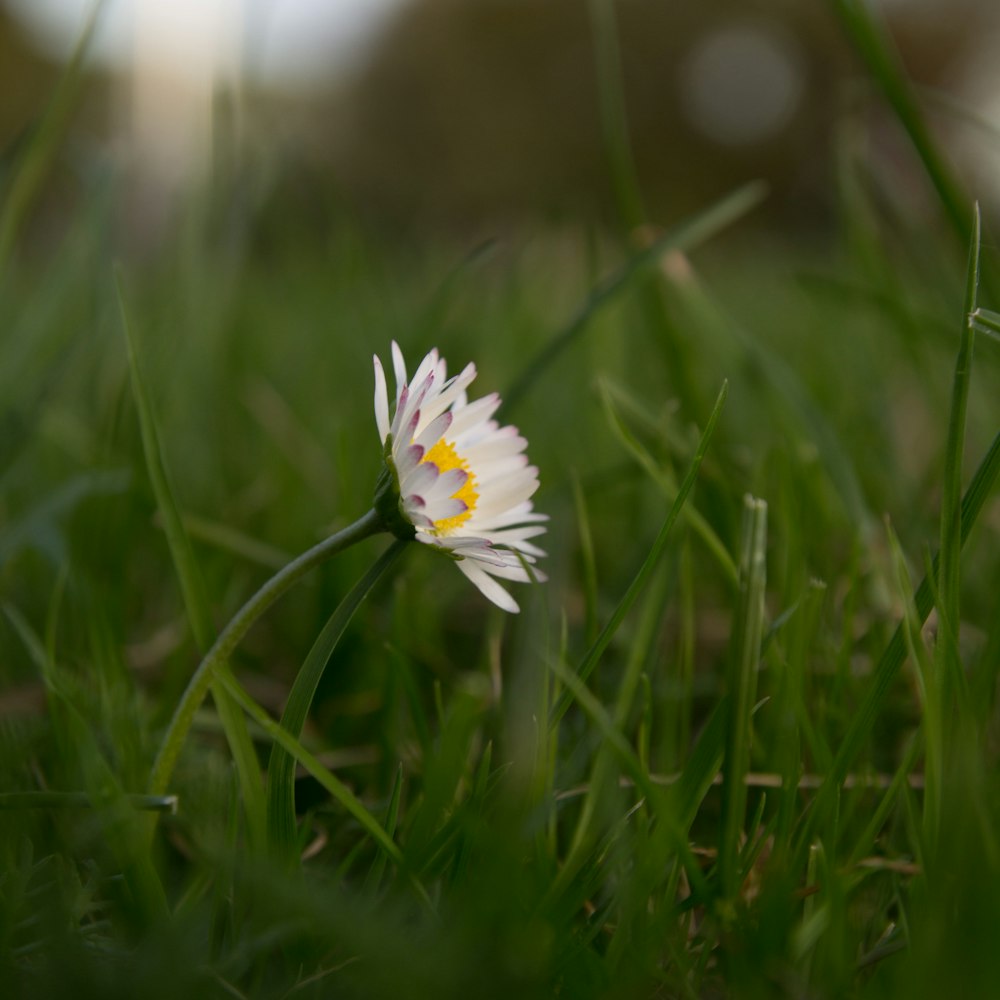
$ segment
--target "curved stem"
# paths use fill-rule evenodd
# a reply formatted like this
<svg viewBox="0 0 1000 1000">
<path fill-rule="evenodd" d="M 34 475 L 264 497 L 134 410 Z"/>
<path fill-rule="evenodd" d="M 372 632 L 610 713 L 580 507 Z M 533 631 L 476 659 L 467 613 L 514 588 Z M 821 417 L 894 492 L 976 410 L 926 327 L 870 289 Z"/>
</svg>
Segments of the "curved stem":
<svg viewBox="0 0 1000 1000">
<path fill-rule="evenodd" d="M 236 647 L 257 619 L 298 580 L 318 565 L 357 542 L 384 530 L 381 518 L 372 510 L 351 525 L 321 542 L 295 559 L 267 581 L 237 612 L 199 664 L 176 708 L 152 768 L 148 790 L 151 795 L 164 794 L 197 710 L 203 702 L 213 679 L 215 665 L 226 662 Z"/>
</svg>

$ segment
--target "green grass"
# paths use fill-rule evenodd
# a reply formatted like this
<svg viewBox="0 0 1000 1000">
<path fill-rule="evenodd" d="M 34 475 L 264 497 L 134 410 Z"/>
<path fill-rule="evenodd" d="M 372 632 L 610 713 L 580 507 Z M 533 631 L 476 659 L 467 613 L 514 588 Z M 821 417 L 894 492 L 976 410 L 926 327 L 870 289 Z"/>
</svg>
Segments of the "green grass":
<svg viewBox="0 0 1000 1000">
<path fill-rule="evenodd" d="M 1000 770 L 997 759 L 1000 559 L 996 490 L 1000 459 L 995 251 L 969 201 L 967 226 L 951 179 L 877 30 L 848 3 L 835 4 L 910 133 L 942 206 L 939 221 L 873 207 L 864 160 L 840 149 L 836 224 L 828 240 L 728 229 L 760 196 L 749 186 L 642 248 L 590 230 L 530 233 L 477 253 L 437 237 L 400 245 L 335 211 L 312 233 L 268 223 L 222 191 L 190 200 L 159 253 L 138 260 L 116 250 L 114 197 L 95 187 L 41 256 L 24 236 L 72 89 L 56 94 L 51 121 L 4 195 L 0 328 L 0 978 L 7 995 L 326 997 L 890 996 L 993 995 L 1000 980 Z M 518 617 L 492 608 L 443 557 L 383 535 L 324 545 L 272 606 L 267 582 L 295 557 L 348 528 L 370 508 L 381 457 L 372 411 L 371 356 L 395 337 L 411 361 L 436 344 L 455 369 L 474 359 L 481 393 L 499 388 L 542 474 L 537 506 L 550 514 L 546 584 L 517 587 Z M 628 151 L 607 5 L 595 2 L 605 132 L 625 230 L 645 221 Z M 223 632 L 245 606 L 255 624 Z"/>
</svg>

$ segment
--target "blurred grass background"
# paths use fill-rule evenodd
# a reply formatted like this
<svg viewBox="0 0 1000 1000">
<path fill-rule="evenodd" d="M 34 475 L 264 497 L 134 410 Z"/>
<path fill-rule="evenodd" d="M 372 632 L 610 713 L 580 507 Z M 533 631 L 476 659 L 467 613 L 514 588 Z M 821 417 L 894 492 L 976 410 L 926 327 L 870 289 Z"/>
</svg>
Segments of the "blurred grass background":
<svg viewBox="0 0 1000 1000">
<path fill-rule="evenodd" d="M 0 7 L 4 83 L 0 227 L 0 974 L 13 995 L 148 996 L 854 996 L 991 995 L 1000 979 L 991 937 L 1000 915 L 995 692 L 1000 658 L 1000 508 L 988 491 L 961 559 L 960 622 L 949 631 L 950 583 L 937 576 L 930 624 L 911 605 L 954 502 L 953 370 L 963 331 L 973 198 L 985 206 L 979 306 L 997 308 L 991 132 L 959 109 L 989 117 L 973 70 L 993 51 L 989 6 L 893 5 L 886 21 L 856 3 L 721 5 L 698 17 L 653 4 L 424 3 L 394 14 L 350 73 L 293 90 L 250 77 L 213 81 L 149 139 L 140 73 L 40 55 L 8 8 Z M 322 680 L 302 740 L 389 832 L 403 861 L 390 859 L 324 784 L 300 769 L 296 792 L 302 861 L 290 872 L 250 839 L 246 791 L 212 700 L 199 713 L 151 843 L 144 792 L 162 733 L 199 659 L 143 453 L 115 284 L 116 263 L 170 481 L 218 630 L 276 568 L 368 509 L 380 459 L 372 411 L 371 356 L 397 338 L 411 363 L 438 345 L 454 370 L 474 359 L 480 392 L 518 390 L 507 416 L 524 431 L 543 481 L 535 504 L 550 515 L 546 585 L 519 589 L 517 619 L 493 610 L 444 559 L 412 551 L 355 615 Z M 275 719 L 321 625 L 387 544 L 374 538 L 328 562 L 257 623 L 231 664 L 243 687 Z M 963 434 L 966 486 L 997 435 L 997 342 L 978 338 Z M 600 638 L 657 539 L 725 379 L 729 390 L 692 493 L 619 627 Z M 748 134 L 771 71 L 799 96 Z M 900 621 L 908 659 L 898 674 L 882 667 Z M 712 77 L 712 41 L 745 75 Z M 249 723 L 263 771 L 271 738 Z M 742 116 L 711 115 L 746 89 Z M 996 480 L 995 455 L 977 482 Z"/>
</svg>

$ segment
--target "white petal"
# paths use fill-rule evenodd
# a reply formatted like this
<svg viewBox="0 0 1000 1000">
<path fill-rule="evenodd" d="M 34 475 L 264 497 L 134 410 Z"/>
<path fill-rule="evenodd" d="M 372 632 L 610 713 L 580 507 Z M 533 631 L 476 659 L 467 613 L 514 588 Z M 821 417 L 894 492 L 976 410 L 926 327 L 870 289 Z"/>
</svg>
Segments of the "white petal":
<svg viewBox="0 0 1000 1000">
<path fill-rule="evenodd" d="M 400 480 L 400 491 L 404 497 L 419 495 L 426 501 L 426 493 L 434 484 L 440 474 L 438 467 L 432 462 L 420 462 L 405 479 Z"/>
<path fill-rule="evenodd" d="M 389 418 L 387 390 L 385 375 L 380 360 L 377 356 L 373 356 L 375 376 L 375 382 L 374 405 L 376 422 L 381 441 L 384 444 L 388 435 L 390 426 Z"/>
<path fill-rule="evenodd" d="M 450 427 L 453 419 L 451 410 L 440 415 L 423 429 L 415 443 L 429 450 L 436 444 Z"/>
<path fill-rule="evenodd" d="M 401 484 L 409 474 L 420 462 L 424 454 L 424 449 L 416 445 L 410 445 L 399 449 L 395 456 L 397 475 Z"/>
<path fill-rule="evenodd" d="M 425 498 L 429 503 L 440 497 L 451 497 L 463 487 L 468 479 L 468 474 L 464 469 L 455 468 L 439 475 L 431 488 L 425 492 Z"/>
<path fill-rule="evenodd" d="M 453 409 L 454 418 L 452 434 L 456 441 L 467 431 L 478 423 L 487 420 L 500 405 L 500 396 L 494 392 L 460 409 Z"/>
<path fill-rule="evenodd" d="M 493 551 L 487 539 L 462 535 L 441 536 L 437 540 L 437 544 L 442 548 L 462 555 L 473 554 L 485 556 L 490 556 Z M 496 560 L 498 565 L 503 565 L 503 560 Z"/>
<path fill-rule="evenodd" d="M 534 512 L 530 500 L 492 516 L 482 515 L 478 507 L 475 516 L 475 530 L 488 534 L 497 529 L 528 523 L 537 523 L 549 520 L 548 515 L 538 512 Z"/>
<path fill-rule="evenodd" d="M 518 454 L 481 463 L 477 463 L 474 468 L 477 479 L 481 486 L 485 488 L 498 481 L 510 482 L 512 477 L 527 468 L 528 462 L 527 456 L 523 454 Z"/>
<path fill-rule="evenodd" d="M 434 375 L 432 371 L 419 382 L 415 381 L 410 385 L 405 401 L 401 401 L 397 417 L 401 443 L 409 443 L 421 423 L 422 404 L 427 396 L 431 393 L 434 383 Z"/>
<path fill-rule="evenodd" d="M 497 546 L 506 546 L 534 557 L 541 557 L 547 555 L 544 551 L 530 543 L 527 539 L 544 533 L 546 529 L 542 527 L 511 528 L 486 532 L 478 529 L 470 529 L 465 524 L 462 529 L 465 536 L 472 538 L 482 538 Z"/>
<path fill-rule="evenodd" d="M 527 445 L 526 439 L 518 435 L 514 427 L 506 427 L 478 443 L 466 447 L 464 453 L 470 464 L 486 462 L 523 452 Z"/>
<path fill-rule="evenodd" d="M 396 394 L 397 406 L 403 389 L 407 384 L 407 376 L 405 362 L 401 351 L 396 341 L 392 341 L 391 348 L 396 386 Z"/>
<path fill-rule="evenodd" d="M 435 498 L 425 498 L 426 504 L 425 513 L 435 522 L 452 518 L 464 513 L 468 508 L 467 504 L 463 500 L 447 496 Z"/>
<path fill-rule="evenodd" d="M 410 382 L 411 385 L 416 386 L 420 385 L 428 376 L 433 374 L 438 364 L 439 357 L 436 348 L 430 351 L 424 358 L 418 366 Z"/>
<path fill-rule="evenodd" d="M 425 408 L 424 419 L 431 420 L 458 400 L 466 387 L 475 379 L 477 372 L 474 364 L 470 363 L 464 370 L 449 383 L 442 385 L 441 392 L 429 407 Z"/>
<path fill-rule="evenodd" d="M 529 574 L 519 562 L 517 565 L 491 566 L 485 571 L 495 577 L 516 582 L 529 583 L 534 579 L 542 583 L 547 579 L 544 573 L 533 568 Z"/>
<path fill-rule="evenodd" d="M 458 562 L 458 567 L 479 590 L 492 602 L 502 609 L 511 613 L 517 613 L 521 609 L 505 589 L 499 585 L 492 577 L 473 560 L 464 559 Z"/>
<path fill-rule="evenodd" d="M 529 476 L 520 476 L 512 478 L 511 482 L 481 495 L 476 510 L 479 517 L 485 519 L 504 512 L 510 508 L 529 498 L 537 489 L 539 484 L 534 474 L 538 471 L 533 469 L 533 474 Z"/>
<path fill-rule="evenodd" d="M 463 430 L 460 440 L 463 452 L 473 449 L 482 443 L 493 439 L 499 433 L 500 428 L 497 422 L 491 419 L 482 419 L 482 413 L 477 416 L 477 421 L 468 428 Z M 479 405 L 484 400 L 477 400 L 475 404 L 469 406 Z M 459 407 L 455 406 L 456 412 Z"/>
<path fill-rule="evenodd" d="M 398 443 L 398 434 L 403 415 L 409 396 L 409 388 L 404 384 L 401 390 L 397 389 L 397 395 L 396 410 L 391 424 L 390 431 L 393 437 L 394 444 Z"/>
<path fill-rule="evenodd" d="M 548 515 L 532 509 L 533 505 L 530 500 L 526 500 L 522 503 L 517 504 L 494 517 L 483 517 L 480 527 L 484 530 L 491 528 L 505 528 L 515 524 L 532 524 L 550 519 Z"/>
</svg>

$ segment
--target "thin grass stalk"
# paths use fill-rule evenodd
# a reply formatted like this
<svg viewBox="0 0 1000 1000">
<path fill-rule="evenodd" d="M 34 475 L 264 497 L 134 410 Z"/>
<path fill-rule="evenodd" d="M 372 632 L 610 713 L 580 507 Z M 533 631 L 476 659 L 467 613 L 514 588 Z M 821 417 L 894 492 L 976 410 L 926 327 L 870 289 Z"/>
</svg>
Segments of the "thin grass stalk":
<svg viewBox="0 0 1000 1000">
<path fill-rule="evenodd" d="M 379 558 L 337 607 L 317 637 L 295 679 L 281 718 L 281 725 L 286 732 L 299 740 L 321 678 L 339 641 L 358 608 L 376 583 L 399 557 L 407 545 L 406 541 L 396 540 Z M 278 742 L 272 746 L 268 769 L 267 806 L 267 829 L 270 848 L 280 856 L 294 863 L 297 859 L 295 825 L 294 757 Z"/>
<path fill-rule="evenodd" d="M 695 586 L 696 576 L 692 546 L 690 538 L 685 538 L 680 551 L 678 598 L 679 620 L 677 647 L 675 658 L 678 689 L 677 706 L 672 714 L 663 713 L 665 718 L 672 718 L 676 723 L 675 735 L 671 744 L 669 764 L 678 767 L 685 758 L 691 745 L 692 706 L 693 699 L 697 634 L 697 620 Z"/>
<path fill-rule="evenodd" d="M 578 477 L 574 476 L 572 480 L 574 507 L 577 519 L 581 562 L 585 617 L 585 633 L 588 644 L 593 644 L 598 635 L 598 621 L 597 617 L 598 595 L 596 562 L 592 535 L 585 497 Z"/>
<path fill-rule="evenodd" d="M 108 763 L 87 720 L 71 696 L 55 659 L 54 648 L 45 644 L 23 616 L 14 608 L 4 604 L 3 610 L 41 673 L 53 719 L 59 728 L 62 740 L 61 750 L 81 771 L 86 791 L 85 796 L 98 815 L 103 839 L 120 867 L 130 898 L 127 904 L 146 926 L 165 920 L 169 912 L 164 888 L 143 838 L 135 803 L 123 790 L 116 775 Z M 62 589 L 57 592 L 51 616 L 54 622 Z"/>
<path fill-rule="evenodd" d="M 801 831 L 796 854 L 802 860 L 818 828 L 828 820 L 844 780 L 873 730 L 886 697 L 899 669 L 906 657 L 905 622 L 900 622 L 877 664 L 865 695 L 854 713 L 825 779 L 819 790 Z M 1000 433 L 998 431 L 963 496 L 961 512 L 961 543 L 965 544 L 1000 475 Z M 922 626 L 934 605 L 933 589 L 930 580 L 937 576 L 939 559 L 935 555 L 931 573 L 925 576 L 914 596 L 917 619 Z"/>
<path fill-rule="evenodd" d="M 383 530 L 380 519 L 373 509 L 352 524 L 305 552 L 270 579 L 243 605 L 219 636 L 196 670 L 178 704 L 163 738 L 150 775 L 149 794 L 164 794 L 195 715 L 210 687 L 216 669 L 226 664 L 241 640 L 266 610 L 292 586 L 316 567 L 350 546 Z"/>
<path fill-rule="evenodd" d="M 702 899 L 707 898 L 707 884 L 687 842 L 686 832 L 678 824 L 668 796 L 655 784 L 642 766 L 637 755 L 599 701 L 587 688 L 580 677 L 560 662 L 554 661 L 551 669 L 566 686 L 568 692 L 597 727 L 610 750 L 616 755 L 624 770 L 642 793 L 645 804 L 661 824 L 663 837 L 660 845 L 666 853 L 675 853 L 685 868 L 694 892 Z M 547 902 L 561 895 L 572 881 L 578 870 L 567 866 L 562 868 L 547 892 Z"/>
<path fill-rule="evenodd" d="M 627 232 L 632 232 L 644 223 L 646 217 L 631 148 L 623 83 L 620 50 L 614 4 L 609 0 L 587 0 L 593 39 L 598 82 L 599 113 L 604 149 L 608 164 L 617 210 Z"/>
<path fill-rule="evenodd" d="M 747 496 L 744 501 L 744 507 L 740 567 L 740 593 L 734 630 L 734 648 L 730 663 L 728 683 L 728 721 L 724 760 L 722 799 L 722 816 L 719 847 L 719 868 L 721 889 L 725 899 L 734 900 L 740 888 L 740 843 L 744 827 L 747 791 L 745 777 L 749 767 L 752 719 L 764 623 L 764 598 L 766 577 L 767 504 L 763 500 Z"/>
<path fill-rule="evenodd" d="M 618 731 L 623 731 L 628 721 L 641 675 L 666 598 L 667 578 L 662 572 L 651 584 L 640 617 L 635 637 L 626 664 L 611 721 L 612 726 Z M 599 750 L 593 765 L 590 779 L 564 865 L 571 870 L 577 870 L 593 843 L 593 829 L 599 805 L 609 789 L 615 784 L 614 753 L 605 743 Z M 648 770 L 648 758 L 640 751 L 638 755 L 641 766 Z"/>
<path fill-rule="evenodd" d="M 342 782 L 296 739 L 277 722 L 246 692 L 226 665 L 217 666 L 217 672 L 221 682 L 233 698 L 258 725 L 293 758 L 301 763 L 306 770 L 347 812 L 351 814 L 401 871 L 407 872 L 421 899 L 433 910 L 433 905 L 426 891 L 413 874 L 408 872 L 403 854 L 386 830 L 346 785 Z"/>
<path fill-rule="evenodd" d="M 664 256 L 674 250 L 688 251 L 707 241 L 719 232 L 738 221 L 762 201 L 766 190 L 762 183 L 752 182 L 727 195 L 710 207 L 676 226 L 632 256 L 593 290 L 577 312 L 562 329 L 525 364 L 521 374 L 502 395 L 503 403 L 498 412 L 498 419 L 508 420 L 512 411 L 540 380 L 547 370 L 585 331 L 598 313 L 631 287 L 633 281 L 657 265 Z"/>
<path fill-rule="evenodd" d="M 613 0 L 589 0 L 588 6 L 596 63 L 599 109 L 603 145 L 618 215 L 626 240 L 633 244 L 642 239 L 642 228 L 648 220 L 643 204 L 639 181 L 631 146 L 615 6 Z M 649 328 L 658 334 L 663 348 L 669 376 L 684 407 L 690 409 L 698 409 L 695 383 L 691 376 L 678 325 L 673 321 L 666 306 L 665 293 L 668 287 L 653 274 L 638 282 L 638 303 Z"/>
<path fill-rule="evenodd" d="M 621 624 L 624 618 L 646 585 L 660 558 L 673 528 L 694 485 L 702 462 L 713 434 L 727 394 L 728 385 L 724 382 L 688 469 L 649 552 L 597 640 L 590 648 L 579 666 L 578 677 L 584 682 L 596 666 Z M 550 724 L 554 725 L 563 715 L 572 701 L 572 694 L 567 690 L 557 702 L 550 716 Z"/>
<path fill-rule="evenodd" d="M 816 625 L 826 594 L 826 585 L 816 580 L 810 580 L 797 614 L 788 657 L 780 678 L 775 707 L 778 727 L 777 742 L 778 768 L 782 776 L 782 791 L 779 799 L 776 844 L 779 851 L 787 852 L 790 848 L 797 806 L 799 801 L 798 786 L 803 767 L 802 742 L 799 721 L 807 698 L 803 684 L 808 668 L 808 655 L 816 633 Z"/>
<path fill-rule="evenodd" d="M 976 331 L 984 333 L 996 339 L 1000 339 L 1000 313 L 985 309 L 981 307 L 977 307 L 970 318 L 975 326 Z"/>
<path fill-rule="evenodd" d="M 922 741 L 915 735 L 909 742 L 898 767 L 885 793 L 881 798 L 863 832 L 856 842 L 848 862 L 848 866 L 854 866 L 871 851 L 876 838 L 884 825 L 891 811 L 906 788 L 922 747 Z"/>
<path fill-rule="evenodd" d="M 969 244 L 973 236 L 972 222 L 968 209 L 969 200 L 952 170 L 940 152 L 921 111 L 896 49 L 884 25 L 871 5 L 861 0 L 830 0 L 834 10 L 870 73 L 882 91 L 913 144 L 954 230 L 964 244 Z"/>
<path fill-rule="evenodd" d="M 966 292 L 959 346 L 955 364 L 945 455 L 941 516 L 939 563 L 937 580 L 939 628 L 945 630 L 945 640 L 937 644 L 938 657 L 946 685 L 962 685 L 964 681 L 960 664 L 950 653 L 956 654 L 960 622 L 960 571 L 962 531 L 961 487 L 965 431 L 975 332 L 973 316 L 976 309 L 980 270 L 980 249 L 981 229 L 978 203 L 975 208 L 972 238 L 970 244 Z"/>
<path fill-rule="evenodd" d="M 924 752 L 924 788 L 922 829 L 925 853 L 932 853 L 940 832 L 945 747 L 946 697 L 945 675 L 941 668 L 945 666 L 940 656 L 931 657 L 925 645 L 915 606 L 912 585 L 901 546 L 890 524 L 888 528 L 889 543 L 895 570 L 897 587 L 903 602 L 905 631 L 904 635 L 909 656 L 914 665 L 921 704 Z"/>
<path fill-rule="evenodd" d="M 203 656 L 209 650 L 214 631 L 203 579 L 175 499 L 150 395 L 145 382 L 127 309 L 120 270 L 115 273 L 121 321 L 125 337 L 132 388 L 137 412 L 148 474 L 164 529 L 176 574 L 180 585 L 187 617 L 199 651 Z M 242 714 L 230 700 L 225 690 L 211 683 L 217 710 L 235 763 L 247 820 L 250 843 L 255 850 L 262 850 L 265 842 L 265 812 L 263 789 L 257 757 Z"/>
<path fill-rule="evenodd" d="M 32 139 L 28 143 L 0 212 L 0 275 L 5 273 L 22 225 L 44 190 L 45 181 L 70 121 L 81 99 L 83 80 L 87 56 L 105 4 L 105 0 L 95 0 L 83 30 L 64 69 Z"/>
<path fill-rule="evenodd" d="M 623 446 L 636 460 L 668 498 L 673 499 L 678 491 L 673 471 L 668 467 L 663 467 L 641 443 L 628 426 L 619 410 L 611 384 L 605 379 L 599 379 L 598 384 L 599 395 L 611 429 Z M 738 569 L 725 545 L 702 514 L 692 505 L 685 505 L 682 512 L 684 519 L 712 556 L 735 591 L 738 586 Z"/>
</svg>

